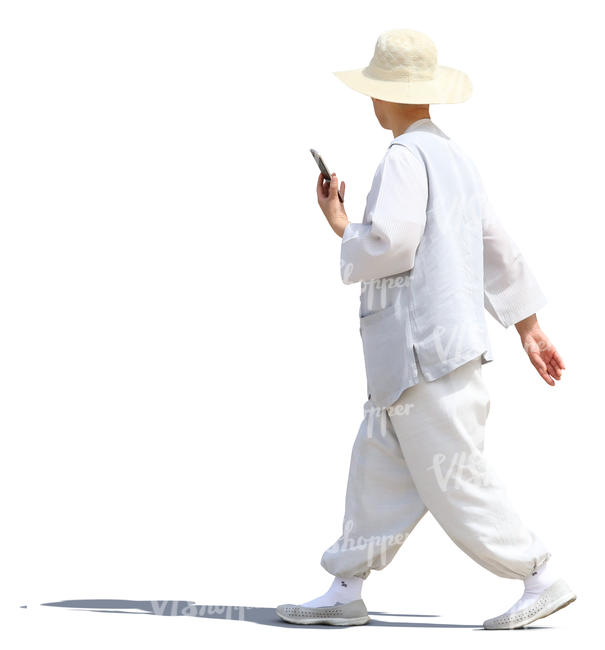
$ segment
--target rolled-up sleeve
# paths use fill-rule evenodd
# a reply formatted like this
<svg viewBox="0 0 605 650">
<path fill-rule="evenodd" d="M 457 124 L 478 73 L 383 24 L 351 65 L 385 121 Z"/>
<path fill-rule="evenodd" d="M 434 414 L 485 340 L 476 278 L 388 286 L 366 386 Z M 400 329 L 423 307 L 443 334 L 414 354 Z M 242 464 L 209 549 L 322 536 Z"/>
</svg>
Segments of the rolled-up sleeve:
<svg viewBox="0 0 605 650">
<path fill-rule="evenodd" d="M 383 278 L 413 269 L 416 251 L 425 229 L 428 194 L 428 182 L 424 163 L 404 145 L 393 145 L 387 151 L 377 172 L 377 187 L 369 191 L 365 223 L 350 223 L 346 226 L 341 243 L 341 277 L 346 284 Z"/>
<path fill-rule="evenodd" d="M 547 304 L 547 300 L 536 280 L 523 255 L 504 227 L 496 214 L 490 201 L 485 199 L 483 215 L 484 289 L 484 305 L 488 312 L 503 326 L 507 327 L 522 320 L 535 313 Z"/>
</svg>

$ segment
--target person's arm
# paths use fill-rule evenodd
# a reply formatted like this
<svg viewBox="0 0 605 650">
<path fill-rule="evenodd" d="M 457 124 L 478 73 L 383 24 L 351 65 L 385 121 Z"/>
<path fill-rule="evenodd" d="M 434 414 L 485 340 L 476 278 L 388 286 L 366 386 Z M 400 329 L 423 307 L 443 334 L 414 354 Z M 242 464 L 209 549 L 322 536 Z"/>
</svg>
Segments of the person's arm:
<svg viewBox="0 0 605 650">
<path fill-rule="evenodd" d="M 508 327 L 532 315 L 547 304 L 547 300 L 520 250 L 505 229 L 496 214 L 490 201 L 485 199 L 482 213 L 483 235 L 484 279 L 484 304 L 489 313 L 504 327 Z"/>
<path fill-rule="evenodd" d="M 410 270 L 414 264 L 416 251 L 425 228 L 428 196 L 428 183 L 424 164 L 405 146 L 393 145 L 387 152 L 381 164 L 380 179 L 373 205 L 367 205 L 367 223 L 347 223 L 343 233 L 341 248 L 341 276 L 344 283 L 349 284 L 383 278 Z"/>
<path fill-rule="evenodd" d="M 554 386 L 555 380 L 561 379 L 565 365 L 559 353 L 542 330 L 537 319 L 536 312 L 548 303 L 537 282 L 518 247 L 509 235 L 496 215 L 490 202 L 486 200 L 483 216 L 484 270 L 484 304 L 489 313 L 504 327 L 514 324 L 521 340 L 522 345 L 532 364 L 547 384 Z"/>
</svg>

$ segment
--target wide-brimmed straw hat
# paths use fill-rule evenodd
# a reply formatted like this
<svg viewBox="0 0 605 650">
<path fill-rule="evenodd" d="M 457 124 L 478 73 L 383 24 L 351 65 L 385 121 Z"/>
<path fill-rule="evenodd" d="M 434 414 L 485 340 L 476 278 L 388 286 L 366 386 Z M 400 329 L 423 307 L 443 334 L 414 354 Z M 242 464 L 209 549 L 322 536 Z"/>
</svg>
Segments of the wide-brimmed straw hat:
<svg viewBox="0 0 605 650">
<path fill-rule="evenodd" d="M 459 69 L 437 64 L 437 49 L 432 40 L 424 33 L 409 29 L 394 29 L 381 33 L 377 40 L 374 54 L 368 66 L 363 68 L 333 72 L 337 77 L 352 89 L 375 98 L 392 102 L 411 104 L 432 104 L 459 103 L 467 100 L 472 93 L 472 84 L 467 75 Z"/>
</svg>

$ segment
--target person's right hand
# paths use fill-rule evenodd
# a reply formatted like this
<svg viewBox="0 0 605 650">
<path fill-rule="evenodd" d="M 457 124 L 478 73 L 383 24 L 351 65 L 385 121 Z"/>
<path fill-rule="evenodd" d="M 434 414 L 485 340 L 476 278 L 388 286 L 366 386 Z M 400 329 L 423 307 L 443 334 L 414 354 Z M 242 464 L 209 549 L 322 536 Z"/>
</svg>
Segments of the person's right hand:
<svg viewBox="0 0 605 650">
<path fill-rule="evenodd" d="M 565 368 L 564 362 L 556 349 L 542 330 L 538 323 L 536 315 L 533 315 L 515 324 L 515 326 L 520 336 L 523 347 L 527 354 L 531 362 L 545 382 L 552 386 L 556 385 L 554 380 L 560 380 L 562 376 L 562 372 Z"/>
<path fill-rule="evenodd" d="M 338 196 L 338 180 L 335 173 L 332 173 L 330 181 L 326 181 L 320 172 L 316 187 L 318 203 L 328 222 L 336 234 L 340 237 L 342 237 L 347 224 L 349 223 L 345 209 Z M 345 182 L 342 181 L 340 187 L 341 195 L 344 201 L 345 187 Z"/>
</svg>

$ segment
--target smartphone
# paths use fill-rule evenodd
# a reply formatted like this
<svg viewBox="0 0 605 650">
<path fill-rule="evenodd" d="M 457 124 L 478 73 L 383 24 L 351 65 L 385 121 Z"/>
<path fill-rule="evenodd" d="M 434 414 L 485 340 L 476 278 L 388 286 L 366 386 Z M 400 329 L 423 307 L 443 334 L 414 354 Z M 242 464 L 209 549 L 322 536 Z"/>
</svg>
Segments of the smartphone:
<svg viewBox="0 0 605 650">
<path fill-rule="evenodd" d="M 311 148 L 310 151 L 318 166 L 321 172 L 324 179 L 330 182 L 331 178 L 331 175 L 320 154 L 315 150 Z M 345 201 L 341 195 L 340 190 L 337 190 L 339 199 L 342 204 Z"/>
</svg>

